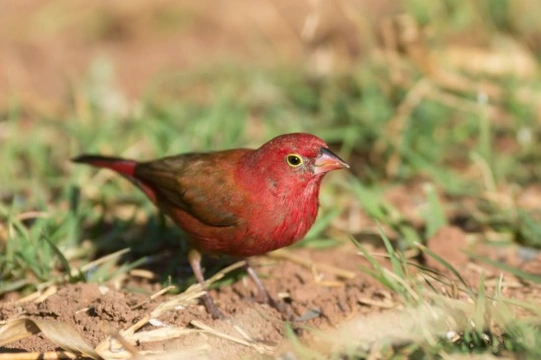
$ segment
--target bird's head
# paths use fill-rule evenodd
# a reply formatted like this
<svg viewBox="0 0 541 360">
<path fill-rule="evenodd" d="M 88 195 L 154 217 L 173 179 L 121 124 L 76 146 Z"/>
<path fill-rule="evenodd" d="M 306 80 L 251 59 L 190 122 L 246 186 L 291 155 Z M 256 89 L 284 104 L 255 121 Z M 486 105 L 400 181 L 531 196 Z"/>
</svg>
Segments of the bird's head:
<svg viewBox="0 0 541 360">
<path fill-rule="evenodd" d="M 304 133 L 293 133 L 276 137 L 263 145 L 252 154 L 252 166 L 259 168 L 254 171 L 268 178 L 271 186 L 274 186 L 282 188 L 292 186 L 305 186 L 310 183 L 319 184 L 323 175 L 330 171 L 345 168 L 349 168 L 349 165 L 338 156 L 328 149 L 327 144 L 321 139 L 313 135 Z"/>
</svg>

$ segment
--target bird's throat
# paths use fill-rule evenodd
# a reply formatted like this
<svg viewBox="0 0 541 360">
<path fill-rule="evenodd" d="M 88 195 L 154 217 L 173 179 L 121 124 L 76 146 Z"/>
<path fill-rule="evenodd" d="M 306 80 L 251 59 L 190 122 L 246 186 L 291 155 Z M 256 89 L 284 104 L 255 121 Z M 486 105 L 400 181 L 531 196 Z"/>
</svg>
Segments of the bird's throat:
<svg viewBox="0 0 541 360">
<path fill-rule="evenodd" d="M 274 242 L 273 247 L 275 249 L 290 245 L 304 238 L 307 233 L 313 224 L 317 216 L 319 204 L 319 196 L 320 180 L 311 182 L 306 186 L 300 194 L 286 197 L 282 203 L 283 209 L 281 221 L 276 223 L 273 233 Z"/>
</svg>

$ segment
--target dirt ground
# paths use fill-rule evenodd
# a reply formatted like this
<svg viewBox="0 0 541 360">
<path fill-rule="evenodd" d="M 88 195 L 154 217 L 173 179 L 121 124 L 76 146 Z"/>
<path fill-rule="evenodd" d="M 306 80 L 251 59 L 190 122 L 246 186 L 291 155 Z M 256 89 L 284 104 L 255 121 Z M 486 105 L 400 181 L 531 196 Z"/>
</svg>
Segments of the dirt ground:
<svg viewBox="0 0 541 360">
<path fill-rule="evenodd" d="M 299 337 L 310 342 L 311 333 L 308 329 L 329 330 L 350 319 L 400 307 L 389 291 L 359 269 L 359 265 L 368 265 L 351 242 L 325 250 L 295 249 L 287 251 L 294 259 L 283 259 L 272 256 L 254 258 L 254 263 L 267 288 L 275 298 L 282 298 L 296 316 L 292 325 Z M 242 333 L 261 347 L 250 346 L 205 333 L 191 333 L 163 341 L 149 342 L 135 346 L 135 351 L 152 350 L 175 350 L 204 346 L 208 357 L 214 359 L 222 359 L 286 354 L 288 350 L 285 324 L 281 314 L 273 308 L 254 301 L 255 288 L 248 278 L 210 292 L 220 308 L 226 315 L 226 319 L 213 320 L 202 305 L 196 304 L 171 310 L 144 326 L 141 331 L 171 327 L 194 329 L 194 319 L 217 331 L 237 338 Z M 6 320 L 24 316 L 32 319 L 55 320 L 72 325 L 91 346 L 96 346 L 110 335 L 129 327 L 146 316 L 155 308 L 176 295 L 163 295 L 152 300 L 149 296 L 160 289 L 160 284 L 155 281 L 131 275 L 118 290 L 118 284 L 99 285 L 82 283 L 60 286 L 51 294 L 35 301 L 23 302 L 14 299 L 0 303 L 0 319 Z M 428 243 L 430 249 L 443 257 L 458 269 L 463 269 L 462 276 L 474 287 L 483 273 L 488 289 L 494 288 L 501 272 L 470 260 L 462 251 L 468 249 L 533 273 L 541 273 L 541 258 L 539 254 L 527 259 L 516 249 L 503 251 L 485 245 L 471 246 L 464 231 L 454 226 L 445 226 Z M 520 300 L 541 300 L 541 287 L 529 285 L 506 273 L 504 277 L 503 295 Z M 59 351 L 58 347 L 39 333 L 0 348 L 3 353 L 26 351 Z M 436 262 L 428 261 L 426 265 L 440 271 L 452 279 L 452 275 Z M 381 246 L 368 246 L 373 253 L 385 253 Z M 311 266 L 301 265 L 298 259 L 309 260 Z"/>
<path fill-rule="evenodd" d="M 362 300 L 378 302 L 389 299 L 389 293 L 376 286 L 356 269 L 360 259 L 353 244 L 327 251 L 313 251 L 303 250 L 295 251 L 296 256 L 313 260 L 316 264 L 337 265 L 342 269 L 352 271 L 355 275 L 354 279 L 344 280 L 323 271 L 318 271 L 316 266 L 310 269 L 286 260 L 279 260 L 263 257 L 256 259 L 257 269 L 273 297 L 282 294 L 298 320 L 296 324 L 324 329 L 337 324 L 355 314 L 380 310 L 363 304 Z M 92 346 L 96 346 L 112 331 L 126 328 L 142 318 L 159 303 L 167 300 L 168 296 L 162 296 L 136 309 L 132 306 L 145 301 L 151 293 L 159 289 L 158 284 L 134 278 L 129 281 L 130 288 L 147 289 L 148 293 L 131 293 L 125 290 L 115 290 L 111 285 L 99 287 L 95 284 L 78 284 L 63 286 L 53 295 L 38 303 L 4 303 L 0 305 L 0 318 L 5 319 L 24 314 L 33 318 L 53 319 L 69 323 L 79 330 Z M 190 327 L 190 321 L 198 320 L 215 329 L 235 335 L 234 326 L 238 326 L 258 342 L 276 347 L 284 337 L 284 323 L 281 314 L 267 305 L 258 304 L 254 300 L 254 287 L 247 277 L 233 285 L 210 291 L 211 295 L 226 316 L 227 320 L 213 320 L 202 305 L 196 305 L 169 313 L 158 320 L 169 326 Z M 232 356 L 255 355 L 254 349 L 221 339 L 198 335 L 189 335 L 171 341 L 151 343 L 139 348 L 147 350 L 177 349 L 201 343 L 210 344 L 224 359 Z M 51 351 L 56 348 L 49 340 L 37 335 L 6 346 L 2 351 Z"/>
</svg>

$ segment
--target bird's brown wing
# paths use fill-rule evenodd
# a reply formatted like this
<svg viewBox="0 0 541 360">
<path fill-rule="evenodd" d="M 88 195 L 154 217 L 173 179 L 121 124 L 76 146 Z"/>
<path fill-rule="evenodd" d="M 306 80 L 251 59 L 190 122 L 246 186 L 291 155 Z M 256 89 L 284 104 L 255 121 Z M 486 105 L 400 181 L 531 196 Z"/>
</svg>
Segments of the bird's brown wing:
<svg viewBox="0 0 541 360">
<path fill-rule="evenodd" d="M 241 196 L 235 188 L 234 167 L 238 158 L 242 156 L 243 150 L 228 151 L 202 154 L 185 154 L 137 164 L 135 172 L 135 177 L 155 190 L 159 195 L 160 201 L 165 201 L 171 206 L 179 207 L 207 225 L 218 227 L 226 227 L 236 225 L 238 220 L 233 209 Z"/>
</svg>

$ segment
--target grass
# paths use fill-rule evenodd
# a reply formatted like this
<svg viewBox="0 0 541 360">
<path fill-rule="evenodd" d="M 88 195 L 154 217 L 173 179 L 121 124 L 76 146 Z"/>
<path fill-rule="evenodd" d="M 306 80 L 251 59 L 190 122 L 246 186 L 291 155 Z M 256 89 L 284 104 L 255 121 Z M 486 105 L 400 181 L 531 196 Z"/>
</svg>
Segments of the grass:
<svg viewBox="0 0 541 360">
<path fill-rule="evenodd" d="M 401 253 L 395 251 L 386 235 L 381 232 L 390 266 L 385 266 L 361 244 L 354 241 L 360 252 L 368 261 L 370 267 L 361 267 L 361 270 L 392 291 L 400 305 L 397 309 L 382 313 L 353 317 L 330 332 L 323 332 L 310 328 L 313 340 L 307 344 L 300 341 L 290 327 L 287 332 L 291 347 L 301 358 L 365 358 L 376 355 L 387 359 L 404 358 L 446 358 L 453 354 L 459 358 L 478 354 L 492 355 L 500 357 L 535 358 L 541 355 L 541 348 L 538 337 L 541 323 L 538 311 L 532 307 L 532 303 L 516 301 L 502 295 L 503 276 L 493 285 L 488 285 L 483 275 L 476 287 L 472 287 L 461 275 L 461 271 L 422 245 L 418 244 L 423 254 L 434 259 L 447 271 L 447 276 L 407 260 Z M 531 310 L 531 316 L 516 318 L 516 307 Z"/>
<path fill-rule="evenodd" d="M 97 152 L 146 159 L 177 153 L 257 146 L 277 134 L 302 130 L 321 136 L 352 164 L 351 176 L 332 176 L 322 190 L 320 217 L 305 240 L 297 247 L 326 248 L 342 244 L 327 230 L 352 202 L 359 203 L 364 213 L 377 222 L 390 267 L 386 267 L 359 242 L 359 249 L 372 266 L 362 269 L 394 293 L 401 306 L 425 312 L 446 310 L 456 325 L 452 333 L 421 322 L 427 336 L 376 344 L 384 358 L 443 356 L 452 353 L 487 353 L 535 358 L 540 355 L 538 303 L 511 300 L 502 295 L 502 283 L 488 286 L 483 276 L 476 285 L 462 278 L 462 271 L 423 245 L 447 224 L 457 226 L 478 242 L 512 249 L 515 245 L 541 249 L 540 207 L 519 199 L 529 188 L 541 200 L 537 185 L 541 179 L 540 153 L 536 145 L 541 135 L 538 104 L 534 100 L 540 97 L 541 80 L 536 72 L 527 81 L 515 78 L 511 72 L 488 76 L 456 70 L 462 76 L 456 87 L 421 68 L 414 59 L 403 55 L 399 69 L 404 80 L 396 82 L 391 77 L 392 63 L 373 57 L 363 57 L 348 73 L 324 78 L 316 77 L 294 67 L 270 70 L 230 66 L 209 67 L 182 74 L 165 74 L 150 85 L 146 94 L 133 105 L 113 86 L 111 65 L 99 59 L 90 67 L 86 80 L 74 88 L 62 114 L 54 117 L 29 111 L 14 98 L 0 116 L 0 150 L 0 277 L 0 296 L 16 292 L 23 296 L 53 283 L 88 281 L 102 283 L 133 268 L 159 263 L 167 247 L 186 253 L 181 231 L 170 226 L 132 185 L 112 174 L 70 164 L 69 159 L 77 154 Z M 446 49 L 448 38 L 475 29 L 483 44 L 505 36 L 534 49 L 528 52 L 539 65 L 540 48 L 530 44 L 530 33 L 540 34 L 538 22 L 528 20 L 535 12 L 527 11 L 518 21 L 509 1 L 456 3 L 415 0 L 405 2 L 406 9 L 419 24 L 429 26 L 432 19 L 445 19 L 433 26 L 427 51 Z M 388 190 L 403 184 L 413 187 L 419 185 L 424 208 L 419 221 L 386 198 Z M 540 283 L 539 275 L 472 253 L 479 264 L 491 265 L 530 284 Z M 413 260 L 404 255 L 412 251 L 420 258 L 431 258 L 445 269 L 448 276 L 412 267 Z M 359 339 L 353 348 L 332 350 L 332 354 L 364 357 L 375 349 L 375 343 Z M 165 265 L 161 282 L 169 285 L 176 264 Z M 486 94 L 473 85 L 465 90 L 460 84 L 479 85 L 478 78 L 492 84 Z M 101 262 L 93 262 L 100 257 L 129 247 L 130 251 Z M 525 317 L 515 318 L 516 306 L 534 313 Z M 302 354 L 302 344 L 295 342 L 296 351 Z M 460 297 L 447 296 L 459 292 Z"/>
</svg>

